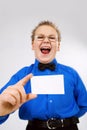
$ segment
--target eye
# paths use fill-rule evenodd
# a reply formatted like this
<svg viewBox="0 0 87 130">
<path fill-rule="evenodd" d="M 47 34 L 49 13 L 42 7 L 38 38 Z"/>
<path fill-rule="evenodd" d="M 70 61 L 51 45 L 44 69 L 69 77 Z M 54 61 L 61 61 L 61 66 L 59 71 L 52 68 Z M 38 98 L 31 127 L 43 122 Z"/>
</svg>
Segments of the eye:
<svg viewBox="0 0 87 130">
<path fill-rule="evenodd" d="M 44 38 L 44 36 L 37 36 L 37 40 L 43 40 Z"/>
<path fill-rule="evenodd" d="M 56 40 L 56 37 L 54 36 L 49 36 L 49 39 L 52 40 Z"/>
</svg>

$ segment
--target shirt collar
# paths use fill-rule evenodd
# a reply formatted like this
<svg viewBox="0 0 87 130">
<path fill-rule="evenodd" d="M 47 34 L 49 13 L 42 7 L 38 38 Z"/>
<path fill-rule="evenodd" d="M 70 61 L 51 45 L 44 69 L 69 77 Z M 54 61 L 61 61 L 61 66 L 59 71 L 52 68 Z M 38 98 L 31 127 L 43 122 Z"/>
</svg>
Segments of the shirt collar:
<svg viewBox="0 0 87 130">
<path fill-rule="evenodd" d="M 57 64 L 58 64 L 56 59 L 54 59 L 49 63 L 54 63 L 57 68 Z M 38 63 L 40 63 L 36 58 L 35 60 L 35 67 L 38 67 Z"/>
<path fill-rule="evenodd" d="M 32 71 L 32 74 L 35 75 L 48 75 L 52 74 L 50 75 L 57 74 L 58 74 L 58 64 L 56 59 L 54 59 L 49 63 L 54 63 L 56 67 L 54 71 L 52 71 L 48 69 L 44 70 L 45 71 L 40 71 L 38 68 L 38 64 L 40 63 L 36 58 L 34 64 Z"/>
</svg>

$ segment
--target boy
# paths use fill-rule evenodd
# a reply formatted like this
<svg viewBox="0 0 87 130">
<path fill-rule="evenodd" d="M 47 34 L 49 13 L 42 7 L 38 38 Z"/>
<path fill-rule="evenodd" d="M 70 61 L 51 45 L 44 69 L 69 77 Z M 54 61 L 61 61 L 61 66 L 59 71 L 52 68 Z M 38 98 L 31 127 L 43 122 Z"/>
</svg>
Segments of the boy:
<svg viewBox="0 0 87 130">
<path fill-rule="evenodd" d="M 55 24 L 49 21 L 41 21 L 32 32 L 32 37 L 31 35 L 32 41 L 32 50 L 34 50 L 35 54 L 35 63 L 29 66 L 30 67 L 25 67 L 20 70 L 14 75 L 12 77 L 8 83 L 1 89 L 0 93 L 0 123 L 2 123 L 7 120 L 7 119 L 12 112 L 19 108 L 19 116 L 21 119 L 28 120 L 28 124 L 26 130 L 37 130 L 35 129 L 42 130 L 47 130 L 51 129 L 60 130 L 78 130 L 77 123 L 79 123 L 79 119 L 78 118 L 85 114 L 87 110 L 87 94 L 86 89 L 81 79 L 76 71 L 70 67 L 60 64 L 59 64 L 55 58 L 56 53 L 60 50 L 60 45 L 61 37 L 59 29 L 55 26 Z M 64 94 L 39 94 L 37 95 L 31 94 L 31 82 L 32 75 L 35 76 L 48 76 L 52 75 L 57 76 L 63 75 L 64 89 L 65 90 Z"/>
</svg>

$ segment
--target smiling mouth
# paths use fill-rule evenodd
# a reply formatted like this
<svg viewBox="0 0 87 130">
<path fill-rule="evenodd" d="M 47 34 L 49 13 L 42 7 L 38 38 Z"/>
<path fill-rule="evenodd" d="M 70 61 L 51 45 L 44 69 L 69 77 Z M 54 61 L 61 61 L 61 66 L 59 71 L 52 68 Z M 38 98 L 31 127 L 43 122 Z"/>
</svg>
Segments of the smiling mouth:
<svg viewBox="0 0 87 130">
<path fill-rule="evenodd" d="M 41 51 L 41 53 L 45 54 L 49 54 L 49 53 L 51 50 L 51 48 L 44 48 L 44 47 L 40 49 Z"/>
</svg>

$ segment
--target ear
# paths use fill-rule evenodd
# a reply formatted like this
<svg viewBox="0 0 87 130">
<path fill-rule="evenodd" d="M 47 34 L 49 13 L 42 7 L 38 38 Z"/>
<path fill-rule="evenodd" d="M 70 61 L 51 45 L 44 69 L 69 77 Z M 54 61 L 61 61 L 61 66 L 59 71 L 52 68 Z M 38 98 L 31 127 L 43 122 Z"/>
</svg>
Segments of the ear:
<svg viewBox="0 0 87 130">
<path fill-rule="evenodd" d="M 60 42 L 58 42 L 57 51 L 60 51 Z"/>
<path fill-rule="evenodd" d="M 32 50 L 35 50 L 34 43 L 33 41 L 32 44 Z"/>
</svg>

